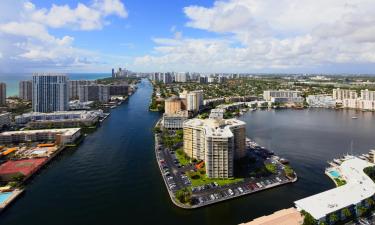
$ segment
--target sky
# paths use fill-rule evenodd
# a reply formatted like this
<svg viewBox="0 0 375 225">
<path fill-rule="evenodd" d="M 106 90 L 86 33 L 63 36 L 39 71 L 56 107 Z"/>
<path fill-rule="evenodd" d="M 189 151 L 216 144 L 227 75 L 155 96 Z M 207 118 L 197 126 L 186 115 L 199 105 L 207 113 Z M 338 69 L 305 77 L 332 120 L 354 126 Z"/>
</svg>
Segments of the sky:
<svg viewBox="0 0 375 225">
<path fill-rule="evenodd" d="M 285 73 L 360 73 L 375 74 L 375 0 L 198 0 L 25 0 L 0 0 L 0 73 L 19 72 L 109 72 L 111 68 L 124 67 L 130 70 L 140 72 L 166 71 L 187 72 Z"/>
</svg>

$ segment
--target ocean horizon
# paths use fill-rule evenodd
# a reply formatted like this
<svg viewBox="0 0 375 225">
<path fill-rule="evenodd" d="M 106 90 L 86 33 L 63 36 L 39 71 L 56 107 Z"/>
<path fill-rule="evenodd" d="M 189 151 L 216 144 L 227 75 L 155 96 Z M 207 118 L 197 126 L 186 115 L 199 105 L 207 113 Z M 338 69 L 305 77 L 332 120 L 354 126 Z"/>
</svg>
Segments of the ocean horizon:
<svg viewBox="0 0 375 225">
<path fill-rule="evenodd" d="M 19 82 L 19 81 L 24 80 L 31 80 L 32 78 L 32 73 L 0 73 L 0 82 L 6 83 L 7 87 L 7 96 L 18 96 Z M 108 77 L 112 76 L 111 75 L 110 73 L 66 73 L 70 80 L 93 80 Z"/>
</svg>

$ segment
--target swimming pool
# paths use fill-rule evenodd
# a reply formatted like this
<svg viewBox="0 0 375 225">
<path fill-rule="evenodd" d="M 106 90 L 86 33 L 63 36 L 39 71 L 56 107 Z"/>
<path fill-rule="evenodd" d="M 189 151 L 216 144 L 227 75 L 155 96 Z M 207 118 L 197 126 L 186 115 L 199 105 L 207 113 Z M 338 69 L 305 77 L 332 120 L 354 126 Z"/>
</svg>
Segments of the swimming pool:
<svg viewBox="0 0 375 225">
<path fill-rule="evenodd" d="M 0 204 L 3 204 L 8 198 L 9 200 L 9 198 L 12 194 L 12 192 L 7 192 L 5 193 L 0 193 Z"/>
<path fill-rule="evenodd" d="M 340 176 L 340 174 L 336 171 L 334 170 L 329 172 L 331 176 L 335 178 L 339 178 Z"/>
</svg>

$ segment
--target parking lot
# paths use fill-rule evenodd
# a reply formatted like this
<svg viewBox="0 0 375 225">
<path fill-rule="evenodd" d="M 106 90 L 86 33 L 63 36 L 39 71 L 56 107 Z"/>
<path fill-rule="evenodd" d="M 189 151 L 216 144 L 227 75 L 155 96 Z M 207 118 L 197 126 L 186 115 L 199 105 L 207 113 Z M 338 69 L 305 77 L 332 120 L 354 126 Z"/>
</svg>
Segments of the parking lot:
<svg viewBox="0 0 375 225">
<path fill-rule="evenodd" d="M 187 172 L 195 170 L 195 166 L 192 164 L 185 166 L 181 166 L 173 151 L 171 149 L 165 148 L 160 144 L 160 137 L 156 134 L 156 145 L 155 147 L 159 166 L 164 180 L 169 190 L 174 193 L 178 190 L 188 187 L 191 188 L 192 194 L 192 203 L 193 207 L 199 207 L 245 195 L 261 191 L 288 183 L 296 181 L 287 177 L 282 171 L 284 165 L 271 158 L 267 158 L 268 163 L 272 163 L 277 165 L 277 173 L 266 177 L 249 177 L 240 182 L 228 185 L 220 186 L 215 182 L 199 186 L 192 187 L 190 178 L 186 174 Z M 261 154 L 259 157 L 263 157 Z"/>
</svg>

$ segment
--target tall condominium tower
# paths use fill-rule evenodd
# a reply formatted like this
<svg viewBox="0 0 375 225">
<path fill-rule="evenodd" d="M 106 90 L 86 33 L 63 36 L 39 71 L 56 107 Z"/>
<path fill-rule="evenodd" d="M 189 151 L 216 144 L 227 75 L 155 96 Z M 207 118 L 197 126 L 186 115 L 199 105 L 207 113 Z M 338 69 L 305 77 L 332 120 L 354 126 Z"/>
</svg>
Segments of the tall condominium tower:
<svg viewBox="0 0 375 225">
<path fill-rule="evenodd" d="M 87 85 L 96 84 L 96 81 L 90 80 L 69 80 L 69 99 L 76 100 L 74 99 L 79 99 L 79 92 L 80 86 Z"/>
<path fill-rule="evenodd" d="M 209 178 L 226 178 L 233 177 L 234 173 L 233 167 L 235 159 L 240 159 L 246 156 L 246 150 L 245 145 L 246 133 L 245 122 L 235 119 L 224 120 L 208 119 L 204 120 L 198 119 L 192 119 L 184 122 L 183 128 L 184 130 L 184 151 L 189 157 L 204 161 L 206 165 L 206 173 Z"/>
<path fill-rule="evenodd" d="M 197 90 L 199 91 L 194 91 L 187 93 L 186 100 L 187 98 L 187 110 L 190 111 L 199 111 L 200 108 L 203 104 L 203 91 L 201 90 Z"/>
<path fill-rule="evenodd" d="M 64 111 L 68 110 L 68 79 L 66 75 L 62 74 L 37 73 L 33 74 L 32 89 L 32 103 L 33 111 L 38 112 L 45 112 Z"/>
<path fill-rule="evenodd" d="M 20 98 L 27 101 L 31 101 L 32 99 L 32 82 L 31 80 L 28 80 L 24 81 L 20 81 L 19 84 L 19 98 Z"/>
<path fill-rule="evenodd" d="M 4 83 L 0 83 L 0 106 L 5 106 L 6 104 L 6 84 Z"/>
</svg>

